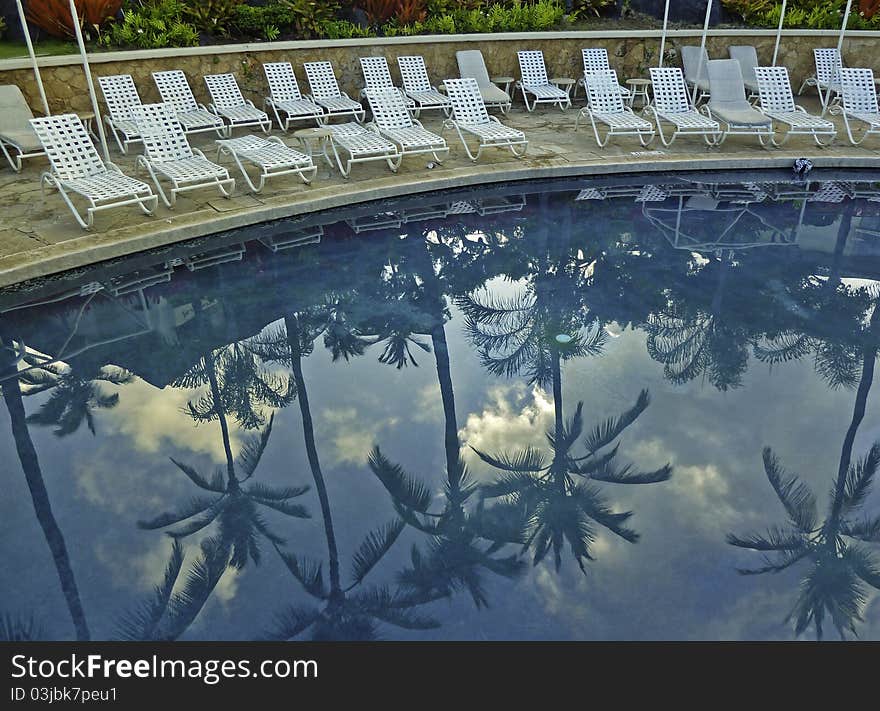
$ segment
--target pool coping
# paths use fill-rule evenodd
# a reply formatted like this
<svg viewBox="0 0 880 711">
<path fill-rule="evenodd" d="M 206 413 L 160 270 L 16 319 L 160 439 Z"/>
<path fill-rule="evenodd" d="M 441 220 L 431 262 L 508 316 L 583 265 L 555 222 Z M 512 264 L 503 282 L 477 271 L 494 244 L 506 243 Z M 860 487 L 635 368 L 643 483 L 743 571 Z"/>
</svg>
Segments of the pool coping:
<svg viewBox="0 0 880 711">
<path fill-rule="evenodd" d="M 717 156 L 698 157 L 691 155 L 686 158 L 657 156 L 654 160 L 605 160 L 601 162 L 570 162 L 555 158 L 546 160 L 544 165 L 478 164 L 430 175 L 419 174 L 406 181 L 393 174 L 378 179 L 322 186 L 316 183 L 307 188 L 307 197 L 303 199 L 303 193 L 288 194 L 253 207 L 228 213 L 218 212 L 206 219 L 203 213 L 174 215 L 176 222 L 159 218 L 145 218 L 135 234 L 102 233 L 98 231 L 83 232 L 79 237 L 0 258 L 0 288 L 6 288 L 22 282 L 78 269 L 157 248 L 260 224 L 304 216 L 327 210 L 407 195 L 430 193 L 455 188 L 557 178 L 572 178 L 637 173 L 790 169 L 793 162 L 793 155 L 733 157 Z M 873 156 L 819 156 L 812 159 L 816 169 L 880 169 L 880 158 Z"/>
</svg>

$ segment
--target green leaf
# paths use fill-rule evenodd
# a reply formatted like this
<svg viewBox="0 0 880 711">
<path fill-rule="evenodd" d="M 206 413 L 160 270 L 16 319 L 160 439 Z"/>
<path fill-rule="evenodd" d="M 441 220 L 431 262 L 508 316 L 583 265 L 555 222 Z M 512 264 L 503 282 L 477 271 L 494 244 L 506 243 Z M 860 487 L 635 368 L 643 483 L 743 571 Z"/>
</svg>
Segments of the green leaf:
<svg viewBox="0 0 880 711">
<path fill-rule="evenodd" d="M 595 427 L 585 438 L 586 449 L 592 454 L 609 445 L 644 412 L 650 403 L 650 396 L 648 390 L 642 390 L 639 395 L 634 406 L 616 418 L 609 418 Z"/>
</svg>

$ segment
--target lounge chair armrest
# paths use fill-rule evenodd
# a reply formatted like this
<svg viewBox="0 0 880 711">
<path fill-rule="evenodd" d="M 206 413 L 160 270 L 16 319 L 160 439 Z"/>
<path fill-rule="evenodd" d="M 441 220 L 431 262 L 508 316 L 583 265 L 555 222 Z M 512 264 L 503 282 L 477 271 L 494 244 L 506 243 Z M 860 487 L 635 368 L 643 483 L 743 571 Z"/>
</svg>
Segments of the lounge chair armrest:
<svg viewBox="0 0 880 711">
<path fill-rule="evenodd" d="M 122 174 L 122 170 L 114 163 L 110 161 L 106 161 L 105 166 L 110 170 Z M 138 156 L 138 158 L 143 158 L 143 156 Z"/>
<path fill-rule="evenodd" d="M 206 160 L 207 160 L 207 158 L 203 152 L 203 151 L 197 148 L 192 148 L 193 153 L 197 156 Z"/>
<path fill-rule="evenodd" d="M 255 108 L 256 110 L 256 107 L 253 101 L 248 99 L 248 100 L 245 101 L 246 104 L 252 108 Z"/>
<path fill-rule="evenodd" d="M 198 103 L 198 107 L 199 109 L 207 111 L 208 110 L 204 103 Z"/>
<path fill-rule="evenodd" d="M 800 105 L 795 104 L 795 111 L 797 111 L 803 113 L 808 113 L 805 108 Z"/>
<path fill-rule="evenodd" d="M 419 128 L 424 128 L 423 124 L 417 119 L 412 119 L 412 121 L 413 125 Z"/>
<path fill-rule="evenodd" d="M 286 144 L 277 136 L 267 136 L 264 140 L 268 142 L 277 144 L 286 147 Z"/>
<path fill-rule="evenodd" d="M 501 125 L 503 125 L 499 119 L 494 115 L 489 115 L 489 119 L 495 123 Z"/>
<path fill-rule="evenodd" d="M 351 100 L 351 98 L 346 92 L 342 91 L 341 94 L 341 96 L 347 99 Z"/>
</svg>

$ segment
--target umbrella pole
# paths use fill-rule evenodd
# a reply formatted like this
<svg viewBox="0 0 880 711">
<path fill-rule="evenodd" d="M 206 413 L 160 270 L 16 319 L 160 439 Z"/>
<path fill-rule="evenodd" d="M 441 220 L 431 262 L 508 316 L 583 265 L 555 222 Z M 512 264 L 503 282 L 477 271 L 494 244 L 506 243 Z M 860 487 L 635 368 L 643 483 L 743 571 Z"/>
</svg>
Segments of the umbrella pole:
<svg viewBox="0 0 880 711">
<path fill-rule="evenodd" d="M 43 84 L 35 53 L 29 32 L 27 20 L 25 15 L 21 0 L 16 0 L 17 9 L 26 44 L 33 66 L 35 78 L 39 93 L 44 109 L 45 115 L 50 115 L 50 111 Z"/>
<path fill-rule="evenodd" d="M 658 67 L 662 68 L 663 67 L 668 24 L 668 18 L 670 6 L 670 0 L 666 0 L 663 23 L 659 56 L 658 63 Z"/>
<path fill-rule="evenodd" d="M 845 36 L 847 26 L 852 4 L 852 0 L 848 0 L 844 14 L 843 21 L 839 37 L 837 48 L 839 54 L 841 51 Z"/>
<path fill-rule="evenodd" d="M 701 41 L 700 52 L 697 68 L 697 74 L 695 78 L 694 88 L 692 98 L 692 103 L 696 105 L 699 88 L 699 78 L 701 75 L 703 67 L 703 55 L 705 50 L 708 30 L 711 15 L 712 5 L 712 0 L 708 0 L 707 5 Z"/>
<path fill-rule="evenodd" d="M 780 17 L 778 26 L 773 55 L 772 64 L 775 67 L 777 63 L 778 54 L 780 46 L 784 20 L 787 6 L 787 0 L 783 0 L 782 4 Z"/>
<path fill-rule="evenodd" d="M 74 0 L 69 0 L 72 21 L 82 60 L 87 85 L 89 92 L 93 110 L 95 116 L 94 123 L 98 133 L 105 159 L 111 163 L 111 159 L 92 77 L 78 15 Z"/>
</svg>

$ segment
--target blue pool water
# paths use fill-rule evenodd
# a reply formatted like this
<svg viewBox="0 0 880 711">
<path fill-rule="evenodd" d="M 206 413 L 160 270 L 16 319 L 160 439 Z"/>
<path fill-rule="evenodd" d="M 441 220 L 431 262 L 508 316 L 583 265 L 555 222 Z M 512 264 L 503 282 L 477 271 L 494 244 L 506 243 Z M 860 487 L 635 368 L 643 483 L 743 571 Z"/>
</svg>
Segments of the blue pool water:
<svg viewBox="0 0 880 711">
<path fill-rule="evenodd" d="M 872 386 L 880 333 L 880 184 L 875 176 L 826 175 L 802 184 L 782 175 L 708 175 L 519 185 L 420 197 L 248 229 L 0 293 L 0 362 L 4 403 L 0 408 L 0 574 L 2 637 L 153 639 L 372 638 L 404 639 L 783 639 L 840 636 L 880 639 L 880 501 L 869 485 L 880 458 L 880 408 Z"/>
</svg>

